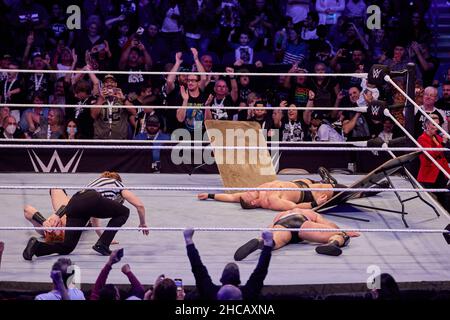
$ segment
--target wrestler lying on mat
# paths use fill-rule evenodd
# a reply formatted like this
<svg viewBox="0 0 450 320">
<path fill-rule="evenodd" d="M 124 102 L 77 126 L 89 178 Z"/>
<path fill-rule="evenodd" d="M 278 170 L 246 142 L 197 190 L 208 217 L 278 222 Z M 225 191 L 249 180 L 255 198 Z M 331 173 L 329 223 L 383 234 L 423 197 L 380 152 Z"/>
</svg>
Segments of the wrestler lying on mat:
<svg viewBox="0 0 450 320">
<path fill-rule="evenodd" d="M 354 232 L 320 232 L 314 231 L 310 232 L 284 231 L 273 231 L 274 250 L 278 249 L 292 243 L 298 243 L 305 241 L 322 244 L 315 248 L 317 253 L 326 255 L 339 256 L 342 252 L 341 248 L 345 246 L 349 243 L 350 237 L 358 237 L 360 233 Z M 298 228 L 303 230 L 312 228 L 316 229 L 340 229 L 337 225 L 312 210 L 296 208 L 292 210 L 281 212 L 274 218 L 273 223 L 269 228 Z M 263 240 L 255 238 L 249 241 L 237 250 L 234 256 L 235 261 L 241 261 L 254 251 L 263 248 Z"/>
<path fill-rule="evenodd" d="M 347 186 L 338 183 L 325 168 L 321 167 L 318 171 L 322 178 L 321 182 L 308 179 L 302 179 L 291 181 L 273 181 L 262 184 L 257 188 L 296 188 L 301 189 L 298 191 L 252 191 L 229 194 L 209 194 L 203 193 L 198 195 L 199 200 L 213 199 L 217 201 L 228 202 L 233 202 L 240 203 L 243 209 L 248 209 L 263 208 L 277 211 L 290 210 L 295 208 L 306 209 L 312 209 L 328 201 L 338 192 L 330 190 L 319 191 L 300 190 L 305 188 L 321 188 L 325 189 L 336 188 L 347 188 Z M 367 192 L 358 196 L 360 197 L 373 195 L 377 192 Z M 383 182 L 377 186 L 383 188 L 388 186 Z"/>
</svg>

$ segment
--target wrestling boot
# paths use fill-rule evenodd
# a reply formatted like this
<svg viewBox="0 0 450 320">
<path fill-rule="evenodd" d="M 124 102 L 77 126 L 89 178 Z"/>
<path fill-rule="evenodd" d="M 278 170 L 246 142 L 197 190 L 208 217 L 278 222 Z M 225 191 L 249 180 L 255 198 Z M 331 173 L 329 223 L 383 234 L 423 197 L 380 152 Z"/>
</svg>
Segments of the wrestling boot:
<svg viewBox="0 0 450 320">
<path fill-rule="evenodd" d="M 31 237 L 28 242 L 26 247 L 23 252 L 23 258 L 26 260 L 31 261 L 36 249 L 38 242 L 37 238 L 33 237 Z"/>
<path fill-rule="evenodd" d="M 97 243 L 91 248 L 100 254 L 106 256 L 112 255 L 111 254 L 112 251 L 106 245 L 98 243 Z"/>
<path fill-rule="evenodd" d="M 371 188 L 375 188 L 386 189 L 390 188 L 390 183 L 386 180 L 385 180 L 381 182 L 371 187 Z M 383 191 L 367 191 L 361 193 L 361 197 L 369 197 L 374 196 L 378 194 Z"/>
<path fill-rule="evenodd" d="M 328 184 L 337 185 L 338 183 L 337 181 L 326 168 L 322 167 L 318 167 L 318 172 L 321 178 L 322 178 L 322 182 Z"/>
<path fill-rule="evenodd" d="M 234 256 L 234 260 L 236 261 L 240 261 L 244 259 L 253 252 L 259 249 L 263 249 L 264 245 L 264 243 L 262 239 L 258 239 L 254 238 L 256 239 L 252 239 L 245 244 L 240 247 L 235 253 Z"/>
<path fill-rule="evenodd" d="M 340 233 L 342 234 L 336 235 L 331 237 L 329 242 L 328 243 L 323 245 L 317 246 L 315 250 L 319 254 L 327 255 L 332 256 L 338 256 L 342 254 L 342 252 L 341 248 L 348 245 L 350 238 L 345 232 Z M 343 238 L 343 243 L 341 246 L 339 240 L 338 236 Z"/>
</svg>

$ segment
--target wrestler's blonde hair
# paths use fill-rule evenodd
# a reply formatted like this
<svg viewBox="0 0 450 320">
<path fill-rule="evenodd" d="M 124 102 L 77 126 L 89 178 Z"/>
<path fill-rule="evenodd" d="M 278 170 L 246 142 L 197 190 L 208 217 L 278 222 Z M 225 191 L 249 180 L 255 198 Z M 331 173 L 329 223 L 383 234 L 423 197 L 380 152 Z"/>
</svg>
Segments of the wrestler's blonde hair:
<svg viewBox="0 0 450 320">
<path fill-rule="evenodd" d="M 100 176 L 100 177 L 114 179 L 118 181 L 122 182 L 122 179 L 120 175 L 116 172 L 104 171 Z"/>
</svg>

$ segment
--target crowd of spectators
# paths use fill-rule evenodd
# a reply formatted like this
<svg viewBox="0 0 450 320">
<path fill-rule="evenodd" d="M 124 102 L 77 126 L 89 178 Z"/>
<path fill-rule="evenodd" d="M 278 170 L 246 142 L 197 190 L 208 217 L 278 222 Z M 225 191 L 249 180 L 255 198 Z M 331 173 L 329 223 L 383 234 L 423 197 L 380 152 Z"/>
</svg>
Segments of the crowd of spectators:
<svg viewBox="0 0 450 320">
<path fill-rule="evenodd" d="M 105 0 L 63 1 L 5 0 L 0 3 L 0 21 L 3 38 L 0 48 L 0 67 L 11 71 L 0 74 L 0 101 L 3 105 L 0 114 L 0 138 L 77 139 L 110 139 L 167 140 L 175 129 L 183 128 L 190 132 L 204 127 L 204 119 L 257 121 L 266 130 L 280 130 L 277 136 L 284 141 L 338 141 L 365 140 L 379 136 L 386 141 L 402 134 L 389 120 L 372 118 L 360 110 L 340 112 L 339 107 L 362 107 L 376 98 L 399 106 L 394 115 L 404 125 L 403 106 L 406 100 L 389 85 L 374 88 L 357 77 L 276 77 L 234 76 L 233 72 L 334 72 L 357 73 L 367 72 L 374 63 L 386 64 L 393 70 L 403 70 L 408 62 L 415 62 L 417 71 L 416 100 L 427 112 L 440 114 L 445 130 L 450 112 L 450 73 L 431 52 L 434 36 L 423 20 L 431 1 L 323 0 L 255 0 L 249 1 L 227 0 Z M 227 76 L 168 75 L 150 76 L 139 73 L 145 71 L 224 71 Z M 381 29 L 368 30 L 366 7 L 375 4 L 381 8 Z M 71 29 L 65 9 L 75 3 L 81 8 L 81 29 Z M 93 71 L 88 74 L 54 73 L 38 73 L 44 69 Z M 95 71 L 135 71 L 135 74 L 96 76 Z M 416 118 L 416 136 L 421 135 L 423 118 L 419 112 Z M 250 110 L 226 110 L 223 106 L 255 106 Z M 149 106 L 188 106 L 188 109 L 158 109 Z M 313 107 L 336 107 L 331 112 L 315 112 Z M 78 105 L 74 108 L 46 107 L 42 104 Z M 32 74 L 13 72 L 19 68 L 37 70 Z M 406 80 L 400 76 L 394 79 L 404 89 Z M 289 111 L 275 110 L 279 106 L 290 107 Z M 105 105 L 104 108 L 86 108 L 90 105 Z M 30 108 L 19 107 L 15 104 L 31 104 Z M 205 111 L 195 106 L 212 106 Z M 310 107 L 307 111 L 297 110 L 298 107 Z"/>
<path fill-rule="evenodd" d="M 215 285 L 208 273 L 207 269 L 203 264 L 193 241 L 194 229 L 185 229 L 184 235 L 187 253 L 196 284 L 196 290 L 190 293 L 187 299 L 208 301 L 217 300 L 254 300 L 259 298 L 269 267 L 273 245 L 273 234 L 268 231 L 263 232 L 264 248 L 254 271 L 245 285 L 241 285 L 239 267 L 234 263 L 229 263 L 225 266 L 220 280 L 221 285 Z M 146 291 L 138 279 L 131 270 L 130 265 L 125 264 L 121 267 L 121 271 L 129 280 L 131 287 L 127 292 L 121 292 L 117 286 L 106 283 L 109 274 L 115 264 L 119 263 L 124 255 L 124 249 L 119 249 L 112 252 L 108 260 L 102 269 L 90 293 L 89 300 L 184 300 L 186 296 L 181 279 L 172 279 L 162 274 L 158 276 L 153 287 Z M 36 295 L 35 300 L 86 300 L 85 293 L 76 287 L 75 274 L 76 272 L 71 260 L 66 258 L 60 258 L 53 265 L 50 275 L 53 285 L 52 291 Z"/>
<path fill-rule="evenodd" d="M 154 284 L 145 288 L 133 272 L 129 264 L 123 264 L 120 270 L 128 279 L 131 287 L 122 286 L 121 288 L 113 284 L 107 284 L 108 275 L 114 271 L 114 266 L 120 262 L 125 253 L 123 249 L 114 250 L 100 272 L 94 285 L 86 290 L 81 290 L 76 266 L 69 258 L 60 258 L 55 261 L 50 272 L 52 290 L 40 293 L 35 296 L 29 294 L 17 295 L 0 295 L 0 299 L 15 300 L 106 300 L 157 300 L 161 301 L 188 300 L 192 301 L 237 300 L 249 301 L 279 299 L 312 300 L 333 300 L 372 301 L 376 300 L 387 301 L 424 300 L 448 300 L 449 292 L 439 291 L 401 290 L 396 281 L 390 274 L 385 273 L 377 275 L 374 279 L 374 287 L 365 291 L 357 292 L 323 295 L 325 294 L 286 293 L 263 291 L 265 279 L 269 271 L 273 241 L 273 234 L 269 231 L 263 231 L 262 236 L 264 246 L 255 268 L 245 285 L 241 285 L 241 278 L 239 268 L 235 263 L 229 263 L 225 266 L 220 279 L 220 285 L 216 285 L 211 278 L 206 267 L 202 262 L 198 251 L 193 241 L 194 229 L 186 229 L 184 233 L 187 255 L 196 284 L 186 291 L 181 279 L 172 278 L 162 274 L 157 277 Z M 0 241 L 0 264 L 4 246 Z"/>
<path fill-rule="evenodd" d="M 124 255 L 124 249 L 114 250 L 99 274 L 95 283 L 90 290 L 80 290 L 76 271 L 77 267 L 69 258 L 59 258 L 53 265 L 50 272 L 50 277 L 53 285 L 52 290 L 33 296 L 34 300 L 157 300 L 161 301 L 180 300 L 199 300 L 203 301 L 226 300 L 239 300 L 252 301 L 275 298 L 263 293 L 264 281 L 269 271 L 272 249 L 274 245 L 272 231 L 263 231 L 262 236 L 264 246 L 255 268 L 245 285 L 241 285 L 241 278 L 239 268 L 235 263 L 229 263 L 225 266 L 220 279 L 220 286 L 214 283 L 201 259 L 193 240 L 194 229 L 185 229 L 184 234 L 187 254 L 195 281 L 195 286 L 186 292 L 181 279 L 166 277 L 163 273 L 157 277 L 155 283 L 146 290 L 143 285 L 132 271 L 129 264 L 124 264 L 120 269 L 130 282 L 130 288 L 120 288 L 113 284 L 107 284 L 108 275 L 121 260 Z M 384 273 L 377 276 L 373 281 L 379 285 L 364 292 L 323 296 L 304 295 L 300 294 L 295 296 L 286 295 L 284 298 L 307 300 L 400 300 L 407 297 L 400 289 L 394 278 L 389 274 Z M 4 247 L 0 241 L 0 262 Z M 431 295 L 427 298 L 440 299 L 441 295 Z M 32 298 L 25 296 L 13 297 L 18 300 Z M 409 298 L 418 297 L 418 291 Z"/>
</svg>

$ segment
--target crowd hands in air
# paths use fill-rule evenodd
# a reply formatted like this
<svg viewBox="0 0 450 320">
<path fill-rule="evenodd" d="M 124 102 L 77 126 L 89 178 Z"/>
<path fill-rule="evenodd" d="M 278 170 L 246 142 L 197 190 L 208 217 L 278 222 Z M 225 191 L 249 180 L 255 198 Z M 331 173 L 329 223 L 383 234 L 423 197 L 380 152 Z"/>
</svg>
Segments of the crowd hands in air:
<svg viewBox="0 0 450 320">
<path fill-rule="evenodd" d="M 85 12 L 81 30 L 70 30 L 61 23 L 65 18 L 63 5 L 29 1 L 3 5 L 10 10 L 0 13 L 8 24 L 2 29 L 9 47 L 1 49 L 0 66 L 5 69 L 25 68 L 37 71 L 33 74 L 24 74 L 11 71 L 0 75 L 1 83 L 0 138 L 15 139 L 105 139 L 168 140 L 174 130 L 182 128 L 191 133 L 195 130 L 205 130 L 204 121 L 210 119 L 234 121 L 257 121 L 267 131 L 269 139 L 285 141 L 341 141 L 364 140 L 379 137 L 386 142 L 404 134 L 393 123 L 391 119 L 367 113 L 367 105 L 377 99 L 399 107 L 391 113 L 403 125 L 405 98 L 388 85 L 374 87 L 355 77 L 319 77 L 297 76 L 261 77 L 232 74 L 252 72 L 322 73 L 327 72 L 361 73 L 369 71 L 373 64 L 383 64 L 394 70 L 404 69 L 409 61 L 417 65 L 416 102 L 428 112 L 441 114 L 443 128 L 447 130 L 450 97 L 449 66 L 440 63 L 430 50 L 434 36 L 423 17 L 428 9 L 427 2 L 414 1 L 407 10 L 398 10 L 396 1 L 383 3 L 382 29 L 368 30 L 365 24 L 365 9 L 375 1 L 347 1 L 287 2 L 286 6 L 278 6 L 275 2 L 266 0 L 244 1 L 205 1 L 200 5 L 190 1 L 122 1 L 99 8 L 96 2 L 86 2 L 81 9 Z M 147 76 L 139 71 L 224 72 L 222 76 L 171 75 Z M 95 71 L 132 71 L 136 74 L 96 76 Z M 24 8 L 36 13 L 30 21 L 19 15 Z M 417 137 L 421 134 L 423 117 L 416 116 Z M 177 110 L 150 108 L 153 106 L 184 106 Z M 405 77 L 399 76 L 393 80 L 405 89 Z M 45 69 L 62 70 L 56 74 L 38 73 Z M 88 74 L 70 74 L 71 70 L 93 71 Z M 18 108 L 15 104 L 34 104 L 32 108 Z M 319 111 L 314 107 L 331 107 L 337 110 Z M 222 109 L 230 106 L 255 108 L 249 109 Z M 105 105 L 97 108 L 83 108 L 84 105 Z M 79 105 L 74 108 L 58 107 L 64 105 Z M 338 111 L 344 107 L 355 111 Z M 209 107 L 200 111 L 196 106 Z M 290 110 L 276 110 L 280 106 Z M 49 108 L 42 104 L 56 105 Z"/>
</svg>

